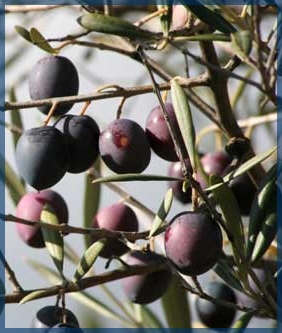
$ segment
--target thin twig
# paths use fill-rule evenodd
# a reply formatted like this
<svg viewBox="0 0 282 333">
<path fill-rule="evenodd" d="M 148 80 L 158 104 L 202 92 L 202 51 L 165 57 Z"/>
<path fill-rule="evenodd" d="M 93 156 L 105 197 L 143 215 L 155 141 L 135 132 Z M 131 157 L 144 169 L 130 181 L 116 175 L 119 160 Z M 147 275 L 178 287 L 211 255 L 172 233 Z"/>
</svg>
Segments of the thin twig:
<svg viewBox="0 0 282 333">
<path fill-rule="evenodd" d="M 61 7 L 64 7 L 64 5 L 5 5 L 5 13 L 25 13 L 37 11 L 46 11 L 54 9 Z"/>
<path fill-rule="evenodd" d="M 65 286 L 64 293 L 76 292 L 105 283 L 114 281 L 126 277 L 139 274 L 146 274 L 167 269 L 167 263 L 152 263 L 154 264 L 142 265 L 136 265 L 128 266 L 125 268 L 113 270 L 102 274 L 84 278 L 77 283 L 70 282 Z M 34 290 L 26 290 L 21 292 L 17 294 L 6 294 L 5 299 L 6 303 L 18 303 L 28 294 L 37 290 L 37 289 Z M 43 289 L 38 289 L 43 291 L 37 299 L 42 298 L 58 295 L 62 287 L 61 283 L 60 285 L 56 285 L 49 288 Z"/>
<path fill-rule="evenodd" d="M 13 292 L 14 294 L 18 294 L 24 291 L 23 290 L 23 289 L 18 281 L 14 272 L 1 251 L 0 252 L 0 259 L 2 262 L 4 264 L 6 273 L 9 280 L 12 284 L 14 288 Z"/>
<path fill-rule="evenodd" d="M 149 230 L 141 232 L 112 231 L 105 229 L 91 228 L 75 227 L 68 224 L 62 224 L 56 225 L 44 222 L 38 221 L 32 221 L 24 219 L 19 218 L 11 214 L 4 214 L 0 213 L 0 219 L 5 222 L 20 223 L 26 225 L 43 227 L 52 230 L 59 232 L 64 235 L 71 234 L 77 234 L 88 235 L 92 234 L 98 238 L 113 238 L 120 239 L 124 238 L 129 241 L 133 242 L 139 239 L 146 239 L 148 236 L 150 231 Z M 166 229 L 166 225 L 159 229 L 157 234 L 162 232 Z"/>
<path fill-rule="evenodd" d="M 277 122 L 277 114 L 276 112 L 265 115 L 252 117 L 246 119 L 238 120 L 238 123 L 241 129 L 246 128 L 253 127 L 273 122 Z M 212 132 L 219 131 L 220 131 L 216 125 L 212 124 L 208 126 L 207 126 L 200 131 L 198 132 L 197 136 L 196 145 L 198 146 L 203 137 Z"/>
<path fill-rule="evenodd" d="M 128 98 L 144 94 L 153 93 L 154 89 L 153 85 L 146 85 L 142 86 L 134 87 L 129 87 L 117 90 L 110 91 L 96 92 L 90 94 L 73 96 L 58 97 L 46 99 L 25 101 L 21 102 L 14 102 L 6 101 L 5 106 L 0 108 L 1 111 L 6 111 L 11 110 L 32 108 L 42 106 L 50 106 L 56 102 L 58 104 L 79 103 L 89 101 L 100 100 L 119 97 L 124 97 Z M 178 82 L 182 87 L 197 86 L 203 86 L 207 85 L 205 76 L 198 76 L 200 77 L 190 79 L 184 78 Z M 170 83 L 163 83 L 158 86 L 161 91 L 170 90 Z"/>
</svg>

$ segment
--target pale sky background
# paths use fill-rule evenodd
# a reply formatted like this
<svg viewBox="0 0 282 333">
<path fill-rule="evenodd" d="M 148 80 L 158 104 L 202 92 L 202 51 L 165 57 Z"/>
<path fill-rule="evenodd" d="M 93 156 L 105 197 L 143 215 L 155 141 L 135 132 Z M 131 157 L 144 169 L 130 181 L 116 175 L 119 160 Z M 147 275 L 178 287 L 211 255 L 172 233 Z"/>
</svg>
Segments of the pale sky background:
<svg viewBox="0 0 282 333">
<path fill-rule="evenodd" d="M 89 62 L 85 62 L 82 57 L 87 49 L 77 46 L 69 46 L 61 54 L 69 58 L 76 66 L 79 73 L 80 83 L 79 94 L 85 94 L 90 93 L 102 85 L 111 83 L 125 86 L 150 83 L 147 73 L 142 66 L 123 56 L 104 51 L 94 50 L 94 54 Z M 20 77 L 31 69 L 35 62 L 46 55 L 43 51 L 29 44 L 13 32 L 13 27 L 18 24 L 28 28 L 35 26 L 45 37 L 54 37 L 63 36 L 80 30 L 75 20 L 80 14 L 72 10 L 57 9 L 46 15 L 37 14 L 35 22 L 29 22 L 28 16 L 22 21 L 22 16 L 12 15 L 7 15 L 6 24 L 6 34 L 12 38 L 7 40 L 6 57 L 18 50 L 24 53 L 20 61 L 15 63 L 6 73 L 6 87 L 11 87 Z M 30 248 L 20 241 L 15 229 L 15 225 L 11 224 L 6 225 L 6 258 L 14 270 L 22 286 L 27 289 L 48 286 L 48 282 L 26 264 L 25 258 L 31 258 L 45 264 L 49 263 L 53 267 L 51 260 L 45 249 L 39 250 Z M 53 189 L 59 192 L 67 202 L 70 216 L 69 223 L 80 227 L 82 223 L 84 186 L 84 175 L 67 174 Z M 51 305 L 55 303 L 55 297 L 34 301 L 24 305 L 10 304 L 6 306 L 6 327 L 29 327 L 32 318 L 39 309 L 46 305 Z M 135 182 L 121 185 L 128 189 L 129 193 L 156 212 L 167 187 L 166 182 L 148 183 Z M 124 116 L 131 118 L 144 127 L 148 113 L 157 103 L 156 97 L 152 94 L 129 99 L 124 106 Z M 113 120 L 120 100 L 116 99 L 107 101 L 95 101 L 89 108 L 87 114 L 94 117 L 102 129 L 104 125 Z M 42 124 L 44 117 L 37 109 L 26 109 L 21 112 L 24 123 L 26 129 Z M 152 153 L 151 163 L 144 173 L 165 174 L 169 163 L 162 160 Z M 81 255 L 83 254 L 83 237 L 79 235 L 70 235 L 64 239 L 69 244 Z M 102 193 L 101 208 L 114 203 L 120 198 L 104 186 Z M 19 100 L 29 100 L 28 85 L 26 80 L 22 80 L 17 86 L 16 92 Z M 13 167 L 15 166 L 10 132 L 6 131 L 6 158 Z M 74 302 L 71 297 L 67 295 L 67 307 L 76 312 L 78 318 L 83 324 L 82 306 Z M 184 69 L 183 57 L 174 58 L 170 56 L 165 60 L 169 65 L 180 72 Z M 188 208 L 174 201 L 169 217 L 170 219 L 177 213 Z M 202 127 L 206 119 L 193 109 L 193 115 L 198 129 Z M 120 298 L 124 297 L 118 282 L 107 284 Z M 152 221 L 136 210 L 139 215 L 142 228 L 147 229 Z M 261 151 L 270 147 L 272 143 L 264 139 L 258 142 L 259 150 Z M 6 201 L 6 213 L 14 213 L 15 209 L 8 195 Z M 162 316 L 162 311 L 159 302 L 154 302 L 149 306 Z M 71 278 L 75 268 L 66 262 L 66 275 Z M 106 297 L 97 286 L 92 292 L 106 302 Z M 117 323 L 104 318 L 100 317 L 101 322 L 112 327 L 118 327 Z M 213 150 L 213 141 L 205 140 L 203 148 Z M 73 107 L 69 113 L 77 114 L 83 104 L 78 104 Z M 98 271 L 102 270 L 105 261 L 101 259 L 95 265 Z M 11 291 L 9 282 L 6 282 L 7 290 Z M 244 111 L 238 110 L 239 115 L 243 117 Z M 262 327 L 265 323 L 261 321 L 257 326 Z M 191 61 L 191 71 L 193 75 L 193 65 Z M 27 46 L 25 52 L 20 48 Z M 9 112 L 7 112 L 7 121 L 9 121 Z M 159 248 L 160 253 L 164 250 Z M 87 315 L 92 316 L 91 312 Z M 204 276 L 199 279 L 203 280 Z"/>
</svg>

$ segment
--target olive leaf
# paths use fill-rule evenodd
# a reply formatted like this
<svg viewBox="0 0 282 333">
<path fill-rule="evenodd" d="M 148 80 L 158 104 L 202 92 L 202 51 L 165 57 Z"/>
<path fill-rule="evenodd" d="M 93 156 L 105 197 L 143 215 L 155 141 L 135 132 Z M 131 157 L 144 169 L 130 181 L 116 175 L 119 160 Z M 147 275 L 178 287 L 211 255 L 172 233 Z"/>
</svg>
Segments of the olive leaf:
<svg viewBox="0 0 282 333">
<path fill-rule="evenodd" d="M 153 222 L 148 238 L 149 238 L 153 237 L 158 230 L 159 229 L 166 218 L 171 208 L 173 200 L 173 193 L 171 187 L 167 192 L 161 204 Z"/>
<path fill-rule="evenodd" d="M 219 14 L 214 11 L 209 9 L 208 7 L 203 5 L 199 2 L 195 0 L 193 0 L 193 5 L 188 5 L 183 1 L 181 1 L 183 5 L 187 8 L 197 17 L 202 21 L 208 25 L 209 25 L 222 32 L 228 34 L 235 32 L 236 30 L 233 25 L 232 25 L 225 19 Z"/>
<path fill-rule="evenodd" d="M 256 262 L 262 258 L 275 238 L 277 234 L 277 215 L 276 211 L 277 207 L 276 203 L 275 198 L 274 199 L 269 212 L 266 212 L 266 218 L 264 219 L 261 231 L 258 233 L 252 254 L 251 261 L 252 263 Z"/>
<path fill-rule="evenodd" d="M 231 190 L 226 183 L 223 183 L 222 177 L 215 175 L 210 175 L 210 184 L 213 185 L 218 184 L 222 184 L 222 186 L 217 188 L 212 189 L 215 196 L 221 208 L 227 228 L 231 233 L 234 238 L 234 244 L 236 245 L 234 248 L 235 253 L 237 252 L 236 249 L 241 249 L 244 254 L 245 249 L 245 245 L 243 225 L 242 220 L 237 201 L 233 194 Z"/>
<path fill-rule="evenodd" d="M 96 179 L 91 183 L 93 184 L 102 183 L 113 182 L 117 182 L 138 181 L 158 181 L 179 180 L 184 180 L 181 178 L 156 175 L 141 174 L 137 173 L 138 174 L 124 174 L 107 176 Z"/>
<path fill-rule="evenodd" d="M 57 268 L 62 275 L 64 256 L 64 245 L 63 238 L 59 231 L 50 229 L 46 227 L 42 227 L 42 232 L 45 244 L 47 249 Z M 53 225 L 58 225 L 59 223 L 58 219 L 53 209 L 50 205 L 46 204 L 43 208 L 40 217 L 40 221 L 46 223 Z"/>
<path fill-rule="evenodd" d="M 231 287 L 240 291 L 243 292 L 244 290 L 240 282 L 236 276 L 236 274 L 232 266 L 228 265 L 224 260 L 220 259 L 213 268 L 214 272 L 216 272 L 217 275 Z"/>
<path fill-rule="evenodd" d="M 276 200 L 277 188 L 276 181 L 277 165 L 275 164 L 267 173 L 260 184 L 252 205 L 250 213 L 250 221 L 248 231 L 248 236 L 246 256 L 248 260 L 256 261 L 263 255 L 273 240 L 276 234 L 277 216 L 276 212 L 277 210 L 277 198 Z"/>
<path fill-rule="evenodd" d="M 174 78 L 171 83 L 172 102 L 177 120 L 182 136 L 186 148 L 188 153 L 193 170 L 196 170 L 196 158 L 195 131 L 190 107 L 188 102 L 187 97 L 181 86 L 177 82 Z"/>
<path fill-rule="evenodd" d="M 121 19 L 117 17 L 110 16 L 97 13 L 93 13 L 89 14 L 86 14 L 78 18 L 77 21 L 81 26 L 88 30 L 102 33 L 115 35 L 129 38 L 129 39 L 137 41 L 138 40 L 155 40 L 159 39 L 159 35 L 146 30 L 140 28 L 125 20 Z"/>
<path fill-rule="evenodd" d="M 195 41 L 199 42 L 210 41 L 216 41 L 229 42 L 231 41 L 231 37 L 221 33 L 216 33 L 210 34 L 212 33 L 208 33 L 204 34 L 200 34 L 189 36 L 185 36 L 185 41 Z M 180 37 L 180 40 L 183 40 L 184 37 Z M 175 39 L 177 42 L 177 37 Z"/>
<path fill-rule="evenodd" d="M 93 217 L 97 211 L 99 207 L 100 199 L 101 188 L 100 184 L 91 185 L 93 184 L 91 182 L 92 178 L 87 173 L 85 176 L 85 182 L 84 203 L 84 227 L 86 228 L 91 227 Z M 85 235 L 84 240 L 85 238 L 85 244 L 87 249 L 91 244 L 90 235 Z M 100 159 L 96 159 L 98 160 L 95 163 L 95 169 L 98 170 L 100 169 Z"/>
<path fill-rule="evenodd" d="M 277 146 L 274 147 L 269 149 L 253 157 L 245 162 L 236 169 L 236 170 L 229 173 L 225 176 L 223 178 L 223 182 L 215 185 L 210 186 L 205 189 L 205 191 L 211 191 L 217 188 L 222 186 L 224 183 L 228 182 L 232 179 L 243 174 L 251 169 L 268 158 L 277 151 Z"/>
<path fill-rule="evenodd" d="M 22 37 L 26 40 L 32 43 L 32 38 L 31 40 L 30 32 L 24 28 L 20 26 L 16 25 L 15 28 L 15 29 L 21 37 Z"/>
<path fill-rule="evenodd" d="M 43 50 L 47 52 L 52 54 L 56 54 L 56 50 L 49 44 L 41 33 L 35 28 L 31 28 L 30 33 L 30 37 L 33 44 L 34 44 Z"/>
<path fill-rule="evenodd" d="M 167 36 L 170 29 L 170 27 L 172 20 L 172 7 L 173 6 L 169 5 L 169 1 L 165 0 L 161 0 L 163 1 L 159 1 L 157 5 L 158 10 L 160 10 L 165 9 L 166 11 L 164 13 L 160 14 L 160 21 L 164 36 Z"/>
<path fill-rule="evenodd" d="M 242 30 L 231 34 L 231 45 L 235 52 L 237 56 L 244 60 L 244 58 L 245 60 L 251 51 L 252 47 L 252 36 L 250 31 L 248 30 Z"/>
<path fill-rule="evenodd" d="M 165 326 L 161 322 L 158 317 L 148 306 L 142 305 L 140 308 L 141 314 L 143 321 L 144 325 L 147 325 L 144 327 L 157 328 L 162 328 Z"/>
<path fill-rule="evenodd" d="M 255 166 L 262 162 L 268 158 L 277 151 L 277 146 L 274 147 L 269 149 L 253 157 L 244 163 L 234 172 L 229 173 L 229 174 L 224 177 L 224 181 L 228 181 L 230 178 L 234 178 L 243 174 L 251 169 Z"/>
<path fill-rule="evenodd" d="M 255 311 L 248 311 L 239 317 L 236 322 L 232 325 L 232 330 L 231 328 L 230 333 L 239 333 L 244 332 L 243 328 L 246 328 L 250 321 L 253 317 L 255 315 Z"/>
<path fill-rule="evenodd" d="M 179 279 L 175 276 L 173 276 L 169 287 L 167 291 L 161 299 L 163 308 L 164 310 L 169 328 L 191 328 L 191 324 L 190 311 L 187 294 L 183 289 L 182 285 Z"/>
<path fill-rule="evenodd" d="M 24 297 L 23 297 L 19 303 L 20 305 L 21 303 L 21 305 L 36 299 L 43 298 L 45 295 L 46 297 L 46 290 L 42 289 L 43 290 L 37 290 L 32 292 L 28 294 Z"/>
<path fill-rule="evenodd" d="M 5 182 L 5 185 L 7 188 L 11 198 L 15 206 L 16 206 L 21 198 L 25 195 L 26 191 L 26 189 L 22 182 L 8 162 L 5 159 L 4 163 L 2 162 L 4 159 L 2 155 L 0 153 L 0 163 L 1 165 L 5 165 L 5 170 L 1 171 L 1 181 Z"/>
<path fill-rule="evenodd" d="M 17 126 L 18 128 L 23 130 L 23 123 L 18 109 L 14 110 L 12 110 L 10 111 L 11 123 L 13 126 Z M 12 102 L 17 102 L 17 99 L 15 91 L 15 87 L 11 87 L 11 88 L 9 91 L 9 100 Z M 20 133 L 13 131 L 12 130 L 12 135 L 14 147 L 16 147 L 16 145 L 21 135 Z"/>
<path fill-rule="evenodd" d="M 93 243 L 85 252 L 77 266 L 75 273 L 73 278 L 74 282 L 78 282 L 91 268 L 96 260 L 99 254 L 103 248 L 106 242 L 106 241 L 105 237 Z"/>
</svg>

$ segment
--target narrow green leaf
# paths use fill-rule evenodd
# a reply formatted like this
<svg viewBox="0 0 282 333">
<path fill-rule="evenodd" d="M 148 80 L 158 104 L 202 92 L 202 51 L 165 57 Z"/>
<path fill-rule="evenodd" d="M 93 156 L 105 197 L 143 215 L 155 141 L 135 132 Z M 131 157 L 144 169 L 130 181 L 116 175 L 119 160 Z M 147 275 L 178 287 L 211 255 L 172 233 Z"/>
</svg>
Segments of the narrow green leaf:
<svg viewBox="0 0 282 333">
<path fill-rule="evenodd" d="M 213 189 L 213 192 L 221 208 L 227 228 L 232 234 L 234 238 L 234 242 L 237 247 L 245 251 L 245 245 L 243 225 L 237 201 L 228 185 L 224 183 L 221 187 Z M 215 175 L 210 175 L 210 182 L 212 186 L 216 184 L 224 182 L 223 181 L 222 177 Z M 233 248 L 235 252 L 235 248 L 233 247 Z"/>
<path fill-rule="evenodd" d="M 191 328 L 191 322 L 189 305 L 188 300 L 188 294 L 183 288 L 177 277 L 173 276 L 170 286 L 167 291 L 162 298 L 162 304 L 165 314 L 169 328 Z"/>
<path fill-rule="evenodd" d="M 29 302 L 33 300 L 35 300 L 39 298 L 43 298 L 46 294 L 46 290 L 42 289 L 43 290 L 37 290 L 30 293 L 24 297 L 23 297 L 19 303 L 20 305 L 21 303 L 21 305 Z"/>
<path fill-rule="evenodd" d="M 32 42 L 31 35 L 30 37 L 30 32 L 24 28 L 20 26 L 16 25 L 15 28 L 15 29 L 21 37 L 22 37 L 26 40 L 30 42 Z"/>
<path fill-rule="evenodd" d="M 115 320 L 126 326 L 129 323 L 123 319 L 120 315 L 116 313 L 107 306 L 92 296 L 84 292 L 76 292 L 68 295 L 76 300 L 90 309 L 103 316 L 110 319 Z M 27 263 L 32 267 L 42 276 L 47 280 L 54 284 L 61 283 L 61 278 L 57 272 L 41 263 L 31 259 L 27 259 Z"/>
<path fill-rule="evenodd" d="M 19 110 L 11 110 L 10 113 L 11 121 L 12 125 L 17 126 L 18 128 L 23 130 L 23 125 L 20 113 L 19 114 Z M 15 94 L 15 89 L 16 88 L 12 87 L 9 92 L 9 100 L 12 102 L 17 102 L 16 93 Z M 19 139 L 21 135 L 21 134 L 16 132 L 12 132 L 13 144 L 14 142 L 14 148 L 15 148 Z"/>
<path fill-rule="evenodd" d="M 35 28 L 31 28 L 30 32 L 30 36 L 33 43 L 40 48 L 45 51 L 52 54 L 56 54 L 56 50 L 49 44 L 41 33 Z"/>
<path fill-rule="evenodd" d="M 157 5 L 158 10 L 166 9 L 166 12 L 161 14 L 160 17 L 160 21 L 163 33 L 164 33 L 164 36 L 168 36 L 172 20 L 172 6 L 167 4 L 169 4 L 169 1 L 165 0 L 161 0 L 163 1 L 159 1 Z"/>
<path fill-rule="evenodd" d="M 242 286 L 240 282 L 236 277 L 234 269 L 223 260 L 219 260 L 215 266 L 213 268 L 217 275 L 230 286 L 233 288 L 237 289 L 237 290 L 242 292 L 244 291 Z"/>
<path fill-rule="evenodd" d="M 150 328 L 163 328 L 164 326 L 163 324 L 153 311 L 147 306 L 141 306 L 141 313 L 143 320 L 144 326 Z"/>
<path fill-rule="evenodd" d="M 86 228 L 91 227 L 93 218 L 97 211 L 99 207 L 100 201 L 101 186 L 102 185 L 98 184 L 93 185 L 90 176 L 86 174 L 85 177 L 85 182 L 84 203 L 84 227 Z M 85 242 L 85 247 L 88 248 L 91 244 L 91 242 L 90 235 L 86 235 L 84 236 Z M 96 170 L 100 171 L 100 159 L 97 159 L 94 166 Z"/>
<path fill-rule="evenodd" d="M 173 177 L 154 175 L 149 175 L 141 174 L 137 173 L 139 174 L 127 174 L 113 175 L 100 178 L 96 179 L 91 183 L 94 184 L 101 183 L 114 182 L 118 182 L 137 181 L 158 181 L 179 180 L 183 180 L 183 178 Z"/>
<path fill-rule="evenodd" d="M 174 41 L 198 41 L 196 42 L 203 41 L 215 41 L 230 42 L 231 40 L 230 36 L 228 36 L 224 34 L 219 33 L 215 33 L 211 34 L 212 33 L 208 33 L 206 34 L 201 34 L 189 36 L 183 36 L 175 37 Z"/>
<path fill-rule="evenodd" d="M 31 267 L 47 280 L 53 284 L 58 284 L 62 282 L 62 279 L 58 273 L 52 269 L 46 266 L 41 262 L 28 258 L 27 257 L 26 261 Z"/>
<path fill-rule="evenodd" d="M 124 20 L 117 17 L 110 16 L 97 13 L 92 13 L 90 14 L 86 14 L 82 16 L 77 19 L 78 23 L 87 30 L 92 31 L 126 37 L 132 40 L 155 40 L 159 38 L 159 35 L 146 30 L 140 28 L 127 21 Z"/>
<path fill-rule="evenodd" d="M 26 191 L 26 190 L 22 183 L 20 179 L 7 161 L 5 159 L 5 172 L 4 174 L 1 169 L 1 180 L 5 181 L 5 185 L 7 188 L 14 204 L 16 206 L 21 198 L 25 195 Z M 3 160 L 3 157 L 0 153 L 0 160 Z M 3 163 L 0 164 L 3 165 Z"/>
<path fill-rule="evenodd" d="M 187 8 L 197 17 L 202 21 L 218 30 L 224 33 L 225 33 L 229 34 L 235 32 L 236 30 L 230 23 L 219 14 L 209 9 L 205 6 L 201 4 L 201 3 L 194 0 L 193 5 L 188 5 L 184 2 L 183 1 L 183 5 Z"/>
<path fill-rule="evenodd" d="M 234 178 L 248 171 L 268 158 L 277 151 L 277 146 L 274 147 L 269 149 L 255 156 L 244 163 L 234 172 L 229 173 L 229 174 L 224 177 L 224 181 L 228 181 L 231 177 Z"/>
<path fill-rule="evenodd" d="M 277 215 L 276 211 L 277 207 L 276 203 L 276 199 L 274 199 L 272 204 L 270 208 L 271 212 L 267 213 L 266 214 L 266 218 L 264 219 L 261 231 L 258 233 L 252 254 L 251 261 L 252 263 L 256 262 L 261 259 L 273 241 L 277 234 Z"/>
<path fill-rule="evenodd" d="M 237 56 L 244 60 L 244 58 L 245 60 L 251 51 L 252 45 L 252 36 L 251 31 L 247 30 L 242 30 L 231 34 L 231 45 Z"/>
<path fill-rule="evenodd" d="M 273 214 L 276 214 L 276 190 L 277 192 L 276 179 L 277 165 L 275 164 L 267 173 L 264 178 L 259 185 L 259 187 L 254 199 L 251 209 L 250 214 L 250 219 L 248 231 L 248 235 L 247 248 L 246 255 L 248 260 L 252 257 L 252 253 L 258 238 L 260 232 L 260 239 L 263 235 L 263 231 L 265 234 L 265 238 L 268 233 L 269 229 L 268 223 L 272 224 L 275 217 Z"/>
<path fill-rule="evenodd" d="M 277 146 L 273 147 L 275 148 L 268 149 L 268 150 L 257 155 L 245 162 L 239 167 L 234 171 L 230 172 L 230 173 L 223 177 L 223 182 L 215 185 L 210 186 L 204 190 L 207 191 L 212 191 L 217 188 L 222 186 L 224 183 L 228 182 L 232 179 L 243 174 L 251 169 L 268 158 L 277 151 Z"/>
<path fill-rule="evenodd" d="M 131 327 L 134 325 L 132 322 L 128 321 L 124 318 L 118 313 L 113 310 L 105 304 L 96 298 L 89 294 L 85 292 L 76 292 L 70 294 L 71 297 L 80 303 L 84 305 L 90 310 L 92 310 L 102 316 L 109 319 L 114 320 L 120 323 L 124 326 L 127 327 Z"/>
<path fill-rule="evenodd" d="M 77 266 L 74 276 L 74 281 L 75 283 L 79 281 L 91 268 L 99 255 L 99 254 L 103 248 L 106 242 L 106 239 L 100 239 L 92 244 L 85 252 L 78 265 Z"/>
<path fill-rule="evenodd" d="M 196 162 L 195 139 L 195 131 L 190 107 L 188 102 L 187 97 L 182 88 L 174 78 L 171 83 L 171 87 L 172 101 L 177 120 L 182 136 L 186 148 L 190 159 L 193 170 L 196 170 Z"/>
<path fill-rule="evenodd" d="M 25 52 L 26 53 L 28 49 L 25 43 L 22 45 L 17 45 L 17 46 L 16 50 L 10 53 L 5 59 L 5 71 L 9 72 L 8 71 L 8 69 L 10 69 L 12 70 L 15 63 L 19 61 L 20 58 L 23 58 Z M 27 76 L 25 75 L 27 74 L 23 74 L 23 77 Z"/>
<path fill-rule="evenodd" d="M 58 231 L 54 230 L 45 227 L 41 227 L 46 247 L 56 266 L 60 273 L 62 274 L 63 267 L 64 253 L 64 245 L 63 238 Z M 58 219 L 54 212 L 54 211 L 50 205 L 46 204 L 43 208 L 42 213 L 41 211 L 40 221 L 43 222 L 54 225 L 58 225 L 59 223 Z"/>
<path fill-rule="evenodd" d="M 156 215 L 151 228 L 148 238 L 150 238 L 154 236 L 156 232 L 160 227 L 166 218 L 171 208 L 171 207 L 173 200 L 173 193 L 171 187 L 167 192 Z"/>
<path fill-rule="evenodd" d="M 245 328 L 246 328 L 249 323 L 253 317 L 255 313 L 256 312 L 250 311 L 249 312 L 245 312 L 232 326 L 232 328 L 230 331 L 230 333 L 240 333 L 244 331 L 245 330 L 241 330 Z"/>
</svg>

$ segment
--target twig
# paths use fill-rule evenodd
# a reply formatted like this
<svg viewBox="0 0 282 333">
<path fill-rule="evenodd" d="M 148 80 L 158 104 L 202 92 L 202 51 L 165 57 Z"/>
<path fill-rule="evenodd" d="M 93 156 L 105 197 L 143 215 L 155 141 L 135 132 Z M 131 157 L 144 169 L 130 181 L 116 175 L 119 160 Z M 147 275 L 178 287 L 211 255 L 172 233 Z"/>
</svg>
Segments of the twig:
<svg viewBox="0 0 282 333">
<path fill-rule="evenodd" d="M 174 47 L 179 49 L 185 54 L 190 57 L 198 63 L 204 66 L 210 70 L 214 72 L 216 72 L 221 75 L 225 78 L 232 78 L 246 83 L 253 86 L 263 93 L 267 93 L 266 92 L 263 88 L 260 83 L 257 82 L 235 73 L 229 70 L 224 68 L 220 68 L 220 67 L 208 62 L 201 57 L 197 56 L 190 52 L 191 51 L 181 49 L 181 48 L 174 43 L 171 43 Z"/>
<path fill-rule="evenodd" d="M 149 230 L 141 232 L 135 232 L 115 231 L 111 231 L 107 229 L 90 228 L 76 227 L 66 224 L 62 224 L 56 225 L 44 222 L 38 221 L 32 221 L 19 218 L 11 214 L 4 214 L 0 213 L 0 219 L 5 222 L 20 223 L 26 225 L 43 227 L 52 230 L 59 232 L 65 235 L 70 234 L 77 234 L 88 235 L 92 234 L 99 238 L 113 238 L 120 239 L 124 238 L 129 241 L 133 242 L 139 239 L 146 239 L 148 236 L 150 231 Z M 166 227 L 166 225 L 159 229 L 160 230 L 156 233 L 160 233 L 164 231 Z"/>
<path fill-rule="evenodd" d="M 277 122 L 277 114 L 276 112 L 265 115 L 255 117 L 251 117 L 246 119 L 238 120 L 238 123 L 241 129 L 246 128 L 258 126 L 267 123 L 273 122 Z M 212 124 L 208 126 L 207 126 L 200 131 L 198 132 L 197 136 L 196 145 L 199 145 L 200 141 L 202 140 L 204 136 L 210 133 L 215 131 L 219 131 L 218 127 L 213 124 Z"/>
<path fill-rule="evenodd" d="M 77 284 L 70 282 L 67 284 L 64 290 L 65 293 L 76 292 L 84 290 L 88 288 L 96 286 L 102 284 L 120 279 L 126 277 L 139 274 L 146 274 L 167 269 L 167 264 L 163 263 L 152 263 L 154 264 L 142 265 L 137 265 L 127 266 L 126 268 L 113 270 L 102 274 L 89 277 L 81 279 Z M 17 294 L 7 294 L 5 297 L 5 303 L 18 303 L 28 294 L 37 290 L 36 288 L 35 290 L 26 290 L 21 292 Z M 58 294 L 62 288 L 62 284 L 56 285 L 49 288 L 43 289 L 39 289 L 43 291 L 38 298 L 43 298 L 53 296 Z"/>
<path fill-rule="evenodd" d="M 179 278 L 182 285 L 184 289 L 193 294 L 198 296 L 199 297 L 209 301 L 214 304 L 226 307 L 235 309 L 243 312 L 247 312 L 252 311 L 256 313 L 262 312 L 265 313 L 264 309 L 257 309 L 249 308 L 245 306 L 242 306 L 238 304 L 222 300 L 222 299 L 213 297 L 204 292 L 200 286 L 200 291 L 199 288 L 198 290 L 199 284 L 196 278 L 196 282 L 197 288 L 193 288 L 177 271 L 175 275 Z M 272 313 L 270 318 L 276 318 L 274 316 L 272 317 Z"/>
<path fill-rule="evenodd" d="M 5 13 L 22 13 L 38 11 L 45 11 L 54 9 L 65 6 L 63 5 L 5 5 Z"/>
<path fill-rule="evenodd" d="M 5 127 L 7 129 L 13 133 L 20 134 L 24 133 L 23 132 L 22 128 L 19 127 L 13 124 L 8 123 L 3 121 L 0 121 L 0 125 Z"/>
<path fill-rule="evenodd" d="M 163 100 L 160 91 L 159 86 L 155 79 L 146 55 L 144 51 L 140 47 L 139 52 L 144 64 L 148 71 L 151 80 L 154 87 L 154 91 L 157 97 L 159 103 L 166 123 L 170 133 L 172 139 L 176 150 L 180 159 L 184 172 L 184 177 L 188 176 L 189 171 L 187 166 L 185 162 L 185 157 L 187 156 L 187 152 L 185 148 L 180 144 L 181 140 L 181 138 L 172 123 L 170 119 Z M 191 173 L 189 178 L 192 177 Z"/>
<path fill-rule="evenodd" d="M 5 266 L 5 270 L 8 278 L 14 287 L 14 291 L 13 292 L 14 294 L 18 294 L 24 291 L 23 290 L 23 289 L 18 281 L 14 272 L 1 251 L 0 252 L 0 259 L 4 265 Z"/>
<path fill-rule="evenodd" d="M 214 98 L 216 106 L 217 114 L 223 126 L 228 134 L 230 138 L 235 137 L 240 137 L 244 138 L 244 135 L 234 116 L 232 108 L 230 102 L 227 83 L 227 78 L 224 78 L 218 71 L 214 71 L 210 66 L 207 69 L 210 80 L 210 87 L 213 93 Z M 216 53 L 213 43 L 209 42 L 200 43 L 203 56 L 205 62 L 212 64 L 216 68 L 220 68 L 220 67 Z M 265 172 L 260 164 L 253 168 L 249 174 L 256 185 L 263 176 Z M 245 158 L 247 159 L 256 156 L 251 145 L 248 153 L 247 153 Z"/>
<path fill-rule="evenodd" d="M 96 92 L 90 94 L 73 96 L 59 97 L 52 98 L 39 100 L 35 100 L 19 102 L 14 102 L 6 101 L 5 106 L 0 108 L 1 111 L 32 108 L 42 106 L 50 106 L 56 102 L 58 104 L 79 103 L 89 101 L 120 97 L 124 97 L 128 98 L 144 94 L 153 93 L 154 89 L 153 85 L 146 85 L 142 86 L 134 87 L 129 87 L 117 90 L 110 91 Z M 184 78 L 178 82 L 182 87 L 197 86 L 203 86 L 207 85 L 206 78 L 205 76 L 198 76 L 200 77 L 190 79 Z M 159 85 L 160 91 L 170 90 L 170 83 L 163 83 Z"/>
<path fill-rule="evenodd" d="M 134 25 L 139 27 L 156 17 L 163 13 L 167 12 L 167 9 L 165 8 L 161 8 L 163 9 L 160 9 L 142 18 L 134 23 Z"/>
<path fill-rule="evenodd" d="M 149 217 L 149 219 L 153 220 L 154 219 L 156 214 L 146 206 L 134 197 L 128 194 L 128 192 L 122 187 L 121 186 L 114 183 L 105 183 L 104 185 L 106 186 L 119 195 L 122 199 L 135 207 L 141 211 Z M 95 168 L 91 168 L 86 172 L 94 179 L 99 178 L 102 176 Z"/>
<path fill-rule="evenodd" d="M 130 45 L 131 49 L 130 50 L 109 45 L 108 44 L 91 42 L 81 41 L 71 41 L 66 43 L 57 49 L 62 48 L 68 45 L 78 45 L 82 46 L 98 48 L 101 50 L 107 50 L 119 53 L 127 56 L 136 61 L 142 62 L 139 56 L 134 47 Z M 214 116 L 214 109 L 196 94 L 187 86 L 186 92 L 187 96 L 191 102 L 193 104 L 205 115 L 212 121 L 216 123 L 220 126 L 220 124 Z M 148 62 L 155 74 L 159 75 L 163 79 L 166 81 L 170 81 L 173 77 L 165 71 L 157 62 L 148 57 Z M 202 85 L 206 85 L 204 82 Z"/>
</svg>

